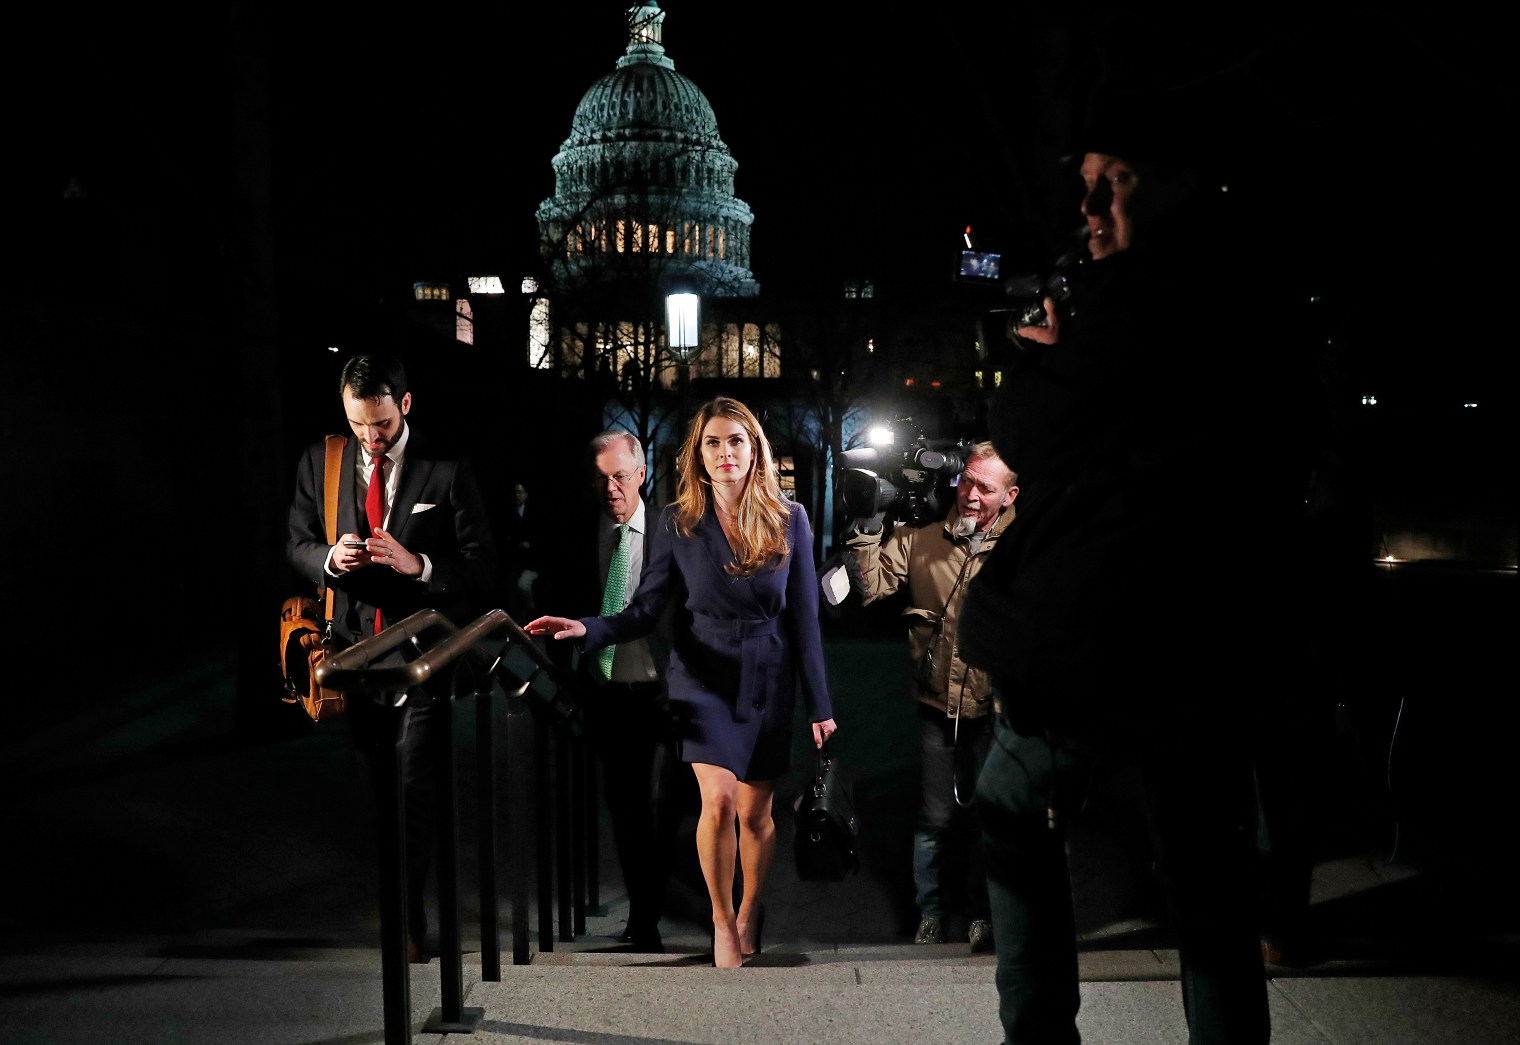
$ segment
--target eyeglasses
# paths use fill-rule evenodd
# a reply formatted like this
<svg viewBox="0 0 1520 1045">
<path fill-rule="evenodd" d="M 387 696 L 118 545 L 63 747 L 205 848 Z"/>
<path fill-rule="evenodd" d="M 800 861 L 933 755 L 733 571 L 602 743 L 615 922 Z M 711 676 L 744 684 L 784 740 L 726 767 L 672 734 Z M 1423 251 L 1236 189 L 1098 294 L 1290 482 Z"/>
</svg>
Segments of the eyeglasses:
<svg viewBox="0 0 1520 1045">
<path fill-rule="evenodd" d="M 599 487 L 605 486 L 609 480 L 620 486 L 626 485 L 638 478 L 636 473 L 620 473 L 609 475 L 598 474 L 592 478 L 592 485 Z"/>
</svg>

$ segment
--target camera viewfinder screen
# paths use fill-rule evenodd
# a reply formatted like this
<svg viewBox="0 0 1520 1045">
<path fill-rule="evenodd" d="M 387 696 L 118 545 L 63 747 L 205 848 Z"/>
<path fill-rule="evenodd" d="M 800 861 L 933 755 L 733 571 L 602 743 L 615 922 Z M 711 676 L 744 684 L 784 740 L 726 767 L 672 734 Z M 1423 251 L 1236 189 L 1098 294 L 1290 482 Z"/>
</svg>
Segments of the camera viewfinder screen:
<svg viewBox="0 0 1520 1045">
<path fill-rule="evenodd" d="M 960 274 L 961 278 L 995 280 L 1000 277 L 1000 254 L 980 251 L 964 250 L 961 253 Z"/>
</svg>

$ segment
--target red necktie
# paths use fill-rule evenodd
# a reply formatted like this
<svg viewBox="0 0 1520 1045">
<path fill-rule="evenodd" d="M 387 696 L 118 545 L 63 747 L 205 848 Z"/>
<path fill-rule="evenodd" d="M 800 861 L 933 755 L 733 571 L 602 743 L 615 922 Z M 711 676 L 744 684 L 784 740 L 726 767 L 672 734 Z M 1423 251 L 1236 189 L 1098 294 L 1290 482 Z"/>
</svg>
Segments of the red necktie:
<svg viewBox="0 0 1520 1045">
<path fill-rule="evenodd" d="M 365 508 L 367 522 L 371 535 L 383 526 L 384 518 L 384 491 L 385 481 L 384 466 L 386 459 L 383 454 L 372 458 L 372 467 L 368 484 Z M 382 627 L 381 614 L 377 606 L 375 621 L 375 633 L 379 633 Z"/>
<path fill-rule="evenodd" d="M 384 471 L 385 455 L 372 458 L 372 467 L 368 484 L 365 508 L 367 521 L 371 534 L 384 525 L 384 492 L 385 480 Z"/>
</svg>

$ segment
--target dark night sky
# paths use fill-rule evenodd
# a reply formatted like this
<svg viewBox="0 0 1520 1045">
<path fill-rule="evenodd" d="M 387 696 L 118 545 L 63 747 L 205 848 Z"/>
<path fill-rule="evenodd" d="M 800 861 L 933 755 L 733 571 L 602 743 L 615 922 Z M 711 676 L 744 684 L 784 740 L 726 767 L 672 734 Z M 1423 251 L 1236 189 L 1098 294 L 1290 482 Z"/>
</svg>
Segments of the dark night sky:
<svg viewBox="0 0 1520 1045">
<path fill-rule="evenodd" d="M 1002 14 L 952 16 L 909 4 L 848 2 L 822 6 L 670 2 L 664 4 L 666 52 L 712 101 L 724 139 L 738 160 L 737 194 L 755 210 L 753 265 L 762 284 L 777 288 L 844 274 L 945 276 L 965 224 L 1000 245 L 1042 256 L 1053 233 L 1075 226 L 1074 199 L 1056 193 L 1053 167 L 1089 83 L 1104 68 L 1170 86 L 1185 82 L 1213 101 L 1203 132 L 1239 141 L 1268 216 L 1261 229 L 1231 229 L 1225 235 L 1275 235 L 1284 250 L 1283 294 L 1325 294 L 1341 332 L 1418 367 L 1433 359 L 1484 384 L 1500 371 L 1488 348 L 1501 298 L 1481 213 L 1483 136 L 1513 122 L 1513 73 L 1501 73 L 1498 39 L 1467 18 L 1417 19 L 1386 5 L 1332 15 L 1314 7 L 1277 4 L 1196 19 L 1134 16 L 1122 5 L 1084 5 L 1081 16 L 1058 16 L 1028 4 L 969 6 Z M 277 174 L 315 231 L 290 230 L 309 244 L 331 236 L 363 258 L 388 258 L 410 275 L 425 258 L 512 273 L 513 263 L 533 250 L 532 210 L 553 188 L 549 159 L 565 137 L 576 101 L 623 51 L 622 2 L 498 6 L 471 23 L 352 25 L 339 15 L 274 38 Z"/>
<path fill-rule="evenodd" d="M 736 193 L 755 210 L 753 266 L 763 285 L 780 289 L 845 275 L 946 277 L 962 226 L 972 223 L 984 240 L 1041 258 L 1054 232 L 1076 226 L 1076 211 L 1054 169 L 1089 83 L 1103 69 L 1198 89 L 1215 107 L 1202 126 L 1252 151 L 1245 168 L 1268 215 L 1259 228 L 1222 229 L 1222 236 L 1271 236 L 1283 254 L 1284 299 L 1322 293 L 1333 303 L 1336 329 L 1427 388 L 1431 370 L 1490 389 L 1510 373 L 1495 347 L 1505 300 L 1487 221 L 1504 179 L 1492 160 L 1494 130 L 1513 127 L 1513 73 L 1501 59 L 1502 39 L 1449 3 L 1438 20 L 1379 5 L 1333 14 L 1309 5 L 1261 5 L 1192 18 L 1132 14 L 1124 4 L 1081 5 L 1081 14 L 1053 13 L 1069 5 L 921 5 L 853 0 L 819 6 L 666 2 L 666 52 L 713 102 L 722 135 L 739 162 Z M 550 164 L 583 91 L 612 68 L 626 41 L 622 0 L 490 5 L 448 13 L 354 4 L 276 5 L 254 32 L 245 8 L 211 6 L 194 22 L 143 8 L 112 8 L 89 19 L 36 13 L 33 33 L 16 32 L 8 75 L 21 142 L 23 193 L 46 201 L 70 175 L 101 195 L 152 197 L 181 223 L 216 225 L 214 186 L 246 159 L 228 134 L 242 59 L 268 72 L 268 155 L 278 259 L 298 275 L 374 296 L 435 272 L 496 271 L 512 282 L 534 250 L 533 208 L 554 189 Z"/>
</svg>

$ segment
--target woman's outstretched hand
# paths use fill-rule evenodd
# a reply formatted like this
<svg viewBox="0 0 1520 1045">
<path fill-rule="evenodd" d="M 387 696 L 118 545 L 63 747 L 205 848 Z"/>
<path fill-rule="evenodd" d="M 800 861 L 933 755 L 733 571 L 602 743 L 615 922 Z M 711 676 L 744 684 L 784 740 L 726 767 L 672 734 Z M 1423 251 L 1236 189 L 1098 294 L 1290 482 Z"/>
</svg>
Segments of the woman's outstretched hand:
<svg viewBox="0 0 1520 1045">
<path fill-rule="evenodd" d="M 833 718 L 824 721 L 812 723 L 812 729 L 815 746 L 821 749 L 823 742 L 837 732 L 837 724 Z"/>
<path fill-rule="evenodd" d="M 586 627 L 575 619 L 551 616 L 541 616 L 530 622 L 523 629 L 531 635 L 550 634 L 557 640 L 583 637 L 586 633 Z"/>
</svg>

